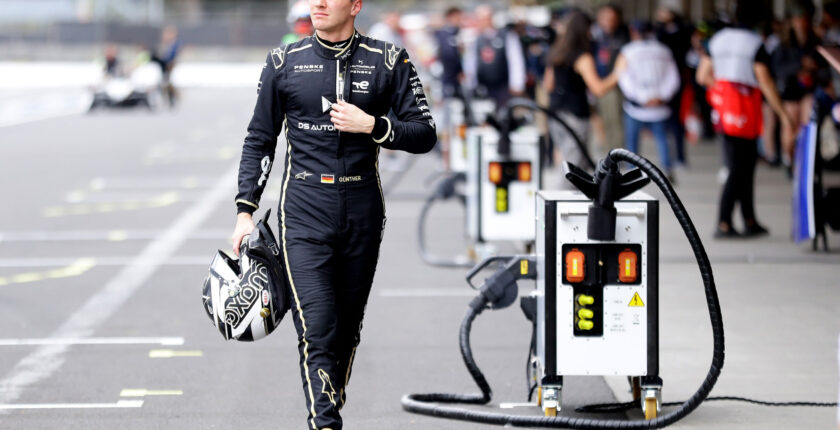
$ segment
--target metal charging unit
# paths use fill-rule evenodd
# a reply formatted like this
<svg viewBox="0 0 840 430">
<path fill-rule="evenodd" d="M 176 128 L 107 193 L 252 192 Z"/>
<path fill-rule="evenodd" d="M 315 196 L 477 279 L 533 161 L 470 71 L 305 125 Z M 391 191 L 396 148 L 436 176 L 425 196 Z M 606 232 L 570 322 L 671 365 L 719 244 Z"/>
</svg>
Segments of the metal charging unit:
<svg viewBox="0 0 840 430">
<path fill-rule="evenodd" d="M 468 171 L 469 161 L 467 139 L 467 132 L 470 121 L 466 112 L 465 104 L 463 100 L 458 98 L 452 98 L 448 101 L 446 112 L 448 116 L 450 143 L 449 161 L 450 169 L 454 172 L 464 172 Z M 494 101 L 485 99 L 474 99 L 470 101 L 470 110 L 471 120 L 475 126 L 485 123 L 488 117 L 493 114 L 496 107 Z"/>
<path fill-rule="evenodd" d="M 560 408 L 563 375 L 622 375 L 630 377 L 635 399 L 643 399 L 642 406 L 647 418 L 655 417 L 661 406 L 661 380 L 659 376 L 658 317 L 659 205 L 656 199 L 640 191 L 615 202 L 616 218 L 614 241 L 591 240 L 587 234 L 589 209 L 593 201 L 578 191 L 538 191 L 536 198 L 537 235 L 536 240 L 537 277 L 536 353 L 533 368 L 538 386 L 537 400 L 547 416 L 555 416 Z"/>
<path fill-rule="evenodd" d="M 499 155 L 500 132 L 489 126 L 472 127 L 467 130 L 468 162 L 466 189 L 467 236 L 477 243 L 492 241 L 522 241 L 528 243 L 534 242 L 534 198 L 541 185 L 540 134 L 538 128 L 526 124 L 509 133 L 510 150 L 508 155 Z"/>
</svg>

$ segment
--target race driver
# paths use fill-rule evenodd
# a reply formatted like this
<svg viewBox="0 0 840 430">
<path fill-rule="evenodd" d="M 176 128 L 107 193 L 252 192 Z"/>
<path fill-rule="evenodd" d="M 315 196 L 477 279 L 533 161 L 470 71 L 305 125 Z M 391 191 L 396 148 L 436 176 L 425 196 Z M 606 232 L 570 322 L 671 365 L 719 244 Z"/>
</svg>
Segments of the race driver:
<svg viewBox="0 0 840 430">
<path fill-rule="evenodd" d="M 253 229 L 252 213 L 256 210 L 274 161 L 277 136 L 285 128 L 286 149 L 279 212 L 283 261 L 293 299 L 292 316 L 298 333 L 301 374 L 308 413 L 308 426 L 314 430 L 342 429 L 341 410 L 361 329 L 363 316 L 373 279 L 385 222 L 384 198 L 377 170 L 379 147 L 423 154 L 433 149 L 437 135 L 420 80 L 406 52 L 393 44 L 366 37 L 356 32 L 353 21 L 362 8 L 362 0 L 308 0 L 316 34 L 271 51 L 262 70 L 255 109 L 245 138 L 239 172 L 238 213 L 233 238 L 234 249 L 238 249 L 243 236 Z"/>
</svg>

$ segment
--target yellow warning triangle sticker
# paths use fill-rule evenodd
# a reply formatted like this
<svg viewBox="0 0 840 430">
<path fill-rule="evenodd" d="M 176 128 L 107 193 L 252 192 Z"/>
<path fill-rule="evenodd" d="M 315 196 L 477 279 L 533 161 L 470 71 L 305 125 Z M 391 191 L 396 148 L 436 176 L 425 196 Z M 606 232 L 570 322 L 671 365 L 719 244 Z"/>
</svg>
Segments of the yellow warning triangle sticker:
<svg viewBox="0 0 840 430">
<path fill-rule="evenodd" d="M 637 292 L 635 292 L 628 306 L 631 307 L 644 307 L 645 305 L 644 303 Z"/>
</svg>

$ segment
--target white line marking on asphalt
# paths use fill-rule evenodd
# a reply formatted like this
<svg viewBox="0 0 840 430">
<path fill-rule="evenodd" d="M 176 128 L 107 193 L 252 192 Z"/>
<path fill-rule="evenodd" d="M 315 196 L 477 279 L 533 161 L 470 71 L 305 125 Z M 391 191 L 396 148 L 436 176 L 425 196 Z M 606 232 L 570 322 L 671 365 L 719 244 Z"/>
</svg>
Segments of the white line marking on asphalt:
<svg viewBox="0 0 840 430">
<path fill-rule="evenodd" d="M 178 396 L 183 395 L 183 390 L 158 390 L 136 389 L 123 389 L 120 394 L 120 397 L 134 397 L 157 396 Z"/>
<path fill-rule="evenodd" d="M 205 222 L 220 201 L 228 199 L 232 194 L 238 167 L 237 162 L 220 176 L 216 184 L 209 190 L 201 201 L 191 206 L 176 219 L 162 235 L 147 245 L 134 259 L 131 264 L 124 268 L 99 291 L 92 296 L 49 337 L 56 338 L 83 338 L 92 335 L 98 326 L 104 322 L 120 309 L 139 288 L 143 286 L 160 265 L 172 256 L 185 241 L 190 233 Z M 70 345 L 43 345 L 22 359 L 0 382 L 0 404 L 17 400 L 27 387 L 48 378 L 63 365 L 64 355 Z"/>
<path fill-rule="evenodd" d="M 469 287 L 436 288 L 408 289 L 391 289 L 381 290 L 379 295 L 383 297 L 395 297 L 399 298 L 420 297 L 473 297 L 478 295 L 478 291 L 470 289 Z"/>
<path fill-rule="evenodd" d="M 164 230 L 137 230 L 115 229 L 113 230 L 67 230 L 51 231 L 47 230 L 39 231 L 0 231 L 0 242 L 68 241 L 75 242 L 80 241 L 112 241 L 135 240 L 149 240 L 157 238 L 162 234 Z M 205 239 L 210 240 L 227 239 L 230 234 L 230 230 L 212 229 L 197 230 L 186 237 L 192 240 L 200 240 Z"/>
<path fill-rule="evenodd" d="M 165 358 L 188 357 L 203 357 L 203 352 L 199 350 L 182 350 L 160 349 L 150 350 L 148 356 L 150 358 Z"/>
<path fill-rule="evenodd" d="M 38 338 L 0 339 L 0 346 L 22 346 L 45 345 L 129 345 L 152 344 L 171 346 L 178 346 L 183 345 L 185 341 L 183 337 L 102 337 L 96 338 L 88 337 L 86 338 Z"/>
<path fill-rule="evenodd" d="M 139 408 L 143 406 L 144 400 L 121 400 L 115 403 L 61 403 L 25 404 L 0 404 L 0 410 L 23 409 L 90 409 L 113 408 Z"/>
<path fill-rule="evenodd" d="M 8 259 L 0 259 L 0 268 L 31 267 L 43 267 L 66 266 L 78 260 L 78 258 L 68 257 L 57 257 L 55 258 L 30 258 Z M 172 257 L 165 261 L 157 264 L 159 266 L 179 266 L 202 265 L 209 265 L 212 256 L 181 256 L 179 257 Z M 129 257 L 88 257 L 96 261 L 96 266 L 122 266 L 146 263 L 137 263 L 135 258 Z"/>
</svg>

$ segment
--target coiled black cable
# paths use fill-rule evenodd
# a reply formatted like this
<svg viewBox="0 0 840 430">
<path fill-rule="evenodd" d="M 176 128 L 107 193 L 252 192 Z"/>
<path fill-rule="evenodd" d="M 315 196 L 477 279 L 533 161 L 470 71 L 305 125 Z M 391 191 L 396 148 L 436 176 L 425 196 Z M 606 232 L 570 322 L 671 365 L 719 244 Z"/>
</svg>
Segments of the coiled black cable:
<svg viewBox="0 0 840 430">
<path fill-rule="evenodd" d="M 652 429 L 664 427 L 680 420 L 697 408 L 712 390 L 722 370 L 724 362 L 724 334 L 722 316 L 711 265 L 701 240 L 685 208 L 665 175 L 647 159 L 623 149 L 613 149 L 604 162 L 614 165 L 624 161 L 640 168 L 659 187 L 674 213 L 688 240 L 697 261 L 704 287 L 713 335 L 713 349 L 711 365 L 705 379 L 693 395 L 671 412 L 651 420 L 632 421 L 566 417 L 545 417 L 521 416 L 479 411 L 473 411 L 455 407 L 435 405 L 429 403 L 462 403 L 485 404 L 491 400 L 492 392 L 483 375 L 473 359 L 469 342 L 469 332 L 473 321 L 490 302 L 482 293 L 472 301 L 461 326 L 460 341 L 462 356 L 467 367 L 481 391 L 482 395 L 445 393 L 411 394 L 405 395 L 401 401 L 403 409 L 409 412 L 447 418 L 491 424 L 533 427 L 588 429 Z"/>
<path fill-rule="evenodd" d="M 707 397 L 703 402 L 716 401 L 734 401 L 769 407 L 837 407 L 839 403 L 833 402 L 796 401 L 782 402 L 777 402 L 765 401 L 737 396 L 715 396 Z M 575 412 L 582 413 L 610 413 L 626 411 L 634 408 L 638 406 L 638 401 L 631 401 L 629 402 L 595 404 L 587 405 L 575 408 Z M 663 402 L 660 406 L 667 407 L 680 405 L 684 402 Z"/>
<path fill-rule="evenodd" d="M 444 200 L 454 197 L 458 198 L 463 204 L 465 197 L 457 191 L 456 184 L 465 181 L 466 177 L 464 173 L 457 173 L 447 176 L 439 182 L 435 190 L 426 200 L 422 206 L 418 221 L 417 237 L 419 253 L 424 262 L 433 266 L 453 268 L 469 268 L 474 265 L 474 261 L 468 257 L 462 256 L 457 256 L 451 259 L 448 259 L 431 254 L 426 247 L 425 226 L 427 217 L 431 208 L 437 201 Z"/>
</svg>

